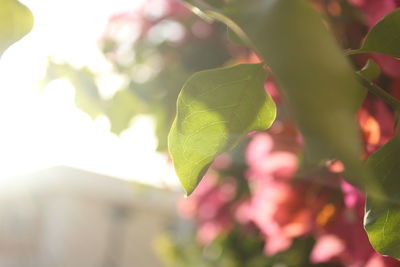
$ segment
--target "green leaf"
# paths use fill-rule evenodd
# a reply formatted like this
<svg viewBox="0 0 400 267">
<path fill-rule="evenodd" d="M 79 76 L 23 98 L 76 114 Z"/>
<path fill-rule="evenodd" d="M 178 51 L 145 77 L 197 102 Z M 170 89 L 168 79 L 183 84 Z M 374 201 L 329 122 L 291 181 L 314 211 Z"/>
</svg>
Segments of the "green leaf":
<svg viewBox="0 0 400 267">
<path fill-rule="evenodd" d="M 117 91 L 111 99 L 107 101 L 105 113 L 109 119 L 111 126 L 110 131 L 118 135 L 123 131 L 129 127 L 132 119 L 139 111 L 145 109 L 143 108 L 144 104 L 129 90 L 123 90 Z"/>
<path fill-rule="evenodd" d="M 177 107 L 177 114 L 171 129 L 168 140 L 170 154 L 173 160 L 176 172 L 188 195 L 191 194 L 216 156 L 223 152 L 231 149 L 248 133 L 255 130 L 263 130 L 269 128 L 276 116 L 276 106 L 264 89 L 265 72 L 261 64 L 243 64 L 228 68 L 209 70 L 196 73 L 185 84 L 178 98 Z"/>
<path fill-rule="evenodd" d="M 42 83 L 42 88 L 48 83 L 53 80 L 63 78 L 67 79 L 73 85 L 75 89 L 75 102 L 76 106 L 89 115 L 93 119 L 103 113 L 104 104 L 99 92 L 95 77 L 95 74 L 91 72 L 88 68 L 76 68 L 67 63 L 56 63 L 49 59 L 48 66 L 46 76 Z"/>
<path fill-rule="evenodd" d="M 310 161 L 315 162 L 333 157 L 339 159 L 345 164 L 349 179 L 361 187 L 365 186 L 375 192 L 375 183 L 359 160 L 359 156 L 361 152 L 361 143 L 357 125 L 355 119 L 355 114 L 363 99 L 365 92 L 357 80 L 352 67 L 332 35 L 324 24 L 318 12 L 311 7 L 309 1 L 303 0 L 293 0 L 289 1 L 277 0 L 266 1 L 260 0 L 232 1 L 221 9 L 206 6 L 199 1 L 191 0 L 191 5 L 196 4 L 197 9 L 205 14 L 226 24 L 264 59 L 271 69 L 281 91 L 286 99 L 292 114 L 305 139 L 307 153 Z"/>
<path fill-rule="evenodd" d="M 361 76 L 368 80 L 373 80 L 379 77 L 381 72 L 379 65 L 372 60 L 373 59 L 368 59 L 368 60 L 361 70 L 357 72 L 361 75 Z"/>
<path fill-rule="evenodd" d="M 75 102 L 76 106 L 89 115 L 93 119 L 102 114 L 103 108 L 103 101 L 99 93 L 98 87 L 95 79 L 95 75 L 88 68 L 76 69 L 75 72 L 72 68 L 70 73 L 68 73 L 68 78 L 75 88 Z"/>
<path fill-rule="evenodd" d="M 399 193 L 400 183 L 400 166 L 399 162 L 400 150 L 400 136 L 398 135 L 370 156 L 367 162 L 368 166 L 376 173 L 380 183 L 384 190 L 386 197 L 384 201 L 377 199 L 372 195 L 368 196 L 367 201 L 365 218 L 364 223 L 370 241 L 375 250 L 384 255 L 390 256 L 400 260 L 400 238 L 399 234 L 400 216 L 400 197 Z"/>
<path fill-rule="evenodd" d="M 240 0 L 237 5 L 227 10 L 227 14 L 238 24 L 249 37 L 273 72 L 281 90 L 285 93 L 293 115 L 305 138 L 306 143 L 316 158 L 323 158 L 336 157 L 350 161 L 358 158 L 361 150 L 357 127 L 354 116 L 361 103 L 363 90 L 356 79 L 352 68 L 334 39 L 323 24 L 319 14 L 305 0 L 279 1 L 273 1 L 251 0 L 244 3 Z"/>
<path fill-rule="evenodd" d="M 33 25 L 33 16 L 30 10 L 19 2 L 15 0 L 0 0 L 0 57 L 6 49 L 11 45 L 20 39 L 30 31 Z"/>
<path fill-rule="evenodd" d="M 367 35 L 360 50 L 356 50 L 358 53 L 363 52 L 367 52 L 380 53 L 395 57 L 400 58 L 400 7 L 387 15 L 374 26 Z"/>
<path fill-rule="evenodd" d="M 233 30 L 228 27 L 227 28 L 227 34 L 228 40 L 235 44 L 243 46 L 247 46 L 247 45 Z"/>
</svg>

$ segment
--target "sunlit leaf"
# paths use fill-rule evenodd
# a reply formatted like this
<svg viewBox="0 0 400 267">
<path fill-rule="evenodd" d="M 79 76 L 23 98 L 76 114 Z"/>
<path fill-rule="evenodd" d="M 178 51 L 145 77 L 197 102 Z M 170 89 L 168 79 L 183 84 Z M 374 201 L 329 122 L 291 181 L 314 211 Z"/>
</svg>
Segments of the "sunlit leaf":
<svg viewBox="0 0 400 267">
<path fill-rule="evenodd" d="M 260 55 L 270 67 L 282 92 L 286 99 L 292 114 L 304 136 L 309 157 L 313 161 L 334 157 L 344 162 L 350 180 L 374 189 L 373 182 L 365 171 L 359 159 L 361 148 L 360 139 L 355 119 L 356 110 L 360 107 L 364 94 L 364 90 L 357 81 L 353 69 L 335 40 L 322 21 L 319 13 L 312 8 L 309 2 L 304 0 L 276 1 L 251 0 L 245 1 L 231 1 L 222 10 L 206 6 L 199 1 L 192 0 L 191 5 L 195 4 L 198 9 L 206 15 L 225 23 Z"/>
<path fill-rule="evenodd" d="M 46 77 L 43 82 L 43 87 L 49 82 L 56 79 L 65 78 L 74 86 L 75 90 L 75 102 L 76 106 L 85 112 L 94 120 L 98 115 L 102 114 L 104 108 L 104 104 L 100 96 L 97 84 L 95 79 L 95 75 L 87 68 L 77 68 L 67 63 L 56 63 L 49 60 L 49 64 L 47 72 Z"/>
<path fill-rule="evenodd" d="M 185 84 L 178 98 L 177 107 L 177 114 L 169 135 L 169 150 L 172 157 L 176 172 L 188 195 L 193 191 L 216 156 L 232 148 L 248 133 L 255 130 L 267 129 L 272 123 L 275 117 L 276 111 L 275 105 L 270 97 L 264 90 L 265 71 L 260 64 L 244 64 L 228 68 L 205 71 L 194 74 Z"/>
<path fill-rule="evenodd" d="M 356 52 L 369 52 L 380 53 L 395 57 L 400 58 L 400 9 L 397 9 L 387 15 L 374 26 L 367 35 L 361 48 Z"/>
<path fill-rule="evenodd" d="M 111 127 L 111 132 L 116 133 L 114 134 L 119 134 L 130 126 L 131 119 L 138 113 L 143 110 L 143 106 L 144 104 L 139 101 L 135 96 L 135 95 L 128 90 L 121 90 L 116 92 L 114 96 L 105 104 L 106 108 L 105 112 L 110 121 Z"/>
<path fill-rule="evenodd" d="M 399 236 L 400 214 L 400 197 L 399 193 L 400 183 L 400 165 L 398 161 L 400 154 L 400 136 L 396 136 L 390 141 L 370 156 L 367 162 L 371 169 L 376 173 L 383 188 L 386 196 L 385 202 L 375 200 L 374 196 L 368 196 L 365 219 L 365 227 L 367 231 L 369 239 L 372 245 L 379 253 L 393 257 L 400 260 L 400 240 Z"/>
<path fill-rule="evenodd" d="M 94 119 L 102 113 L 103 107 L 102 108 L 103 102 L 100 96 L 97 84 L 95 80 L 94 74 L 89 70 L 87 68 L 83 68 L 70 73 L 68 78 L 75 87 L 75 102 L 76 106 L 85 112 L 93 119 Z"/>
<path fill-rule="evenodd" d="M 33 25 L 33 16 L 30 10 L 19 2 L 15 0 L 0 0 L 0 55 L 12 44 L 20 39 L 30 31 Z"/>
</svg>

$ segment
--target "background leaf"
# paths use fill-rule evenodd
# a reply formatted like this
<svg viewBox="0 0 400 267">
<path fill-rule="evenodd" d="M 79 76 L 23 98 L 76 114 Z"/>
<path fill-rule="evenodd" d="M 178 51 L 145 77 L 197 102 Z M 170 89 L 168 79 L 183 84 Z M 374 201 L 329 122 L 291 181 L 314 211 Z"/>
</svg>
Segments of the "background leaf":
<svg viewBox="0 0 400 267">
<path fill-rule="evenodd" d="M 0 0 L 0 55 L 12 44 L 20 39 L 30 31 L 33 25 L 33 16 L 30 10 L 19 2 L 15 0 Z"/>
<path fill-rule="evenodd" d="M 367 162 L 369 166 L 377 175 L 386 195 L 386 199 L 383 203 L 372 195 L 368 196 L 366 210 L 365 220 L 364 220 L 369 239 L 372 245 L 379 253 L 393 257 L 400 260 L 400 242 L 398 229 L 400 224 L 400 197 L 399 193 L 400 183 L 400 165 L 398 161 L 400 153 L 400 136 L 398 135 L 370 156 Z"/>
<path fill-rule="evenodd" d="M 44 80 L 42 86 L 43 87 L 51 81 L 56 79 L 65 78 L 74 86 L 75 90 L 75 102 L 76 106 L 89 115 L 93 119 L 94 119 L 101 114 L 104 107 L 104 102 L 100 96 L 94 73 L 93 73 L 87 68 L 80 68 L 78 69 L 67 63 L 58 63 L 49 61 L 49 66 Z"/>
<path fill-rule="evenodd" d="M 118 135 L 122 133 L 126 129 L 130 126 L 131 121 L 134 116 L 139 113 L 145 109 L 145 104 L 140 101 L 130 90 L 126 89 L 117 91 L 112 98 L 105 103 L 105 113 L 109 119 L 111 126 L 110 131 Z"/>
<path fill-rule="evenodd" d="M 284 1 L 268 1 L 253 0 L 245 4 L 240 2 L 226 12 L 247 34 L 272 70 L 281 90 L 285 93 L 293 115 L 305 138 L 306 143 L 315 158 L 323 158 L 336 157 L 349 162 L 359 157 L 360 147 L 358 132 L 354 117 L 356 111 L 361 103 L 363 91 L 355 78 L 352 68 L 334 39 L 323 24 L 319 14 L 304 0 Z"/>
<path fill-rule="evenodd" d="M 276 114 L 276 106 L 264 89 L 265 72 L 261 64 L 244 64 L 228 68 L 205 71 L 194 74 L 183 87 L 178 99 L 176 117 L 171 129 L 168 140 L 170 153 L 178 176 L 188 195 L 191 194 L 216 156 L 232 148 L 248 133 L 255 130 L 264 130 L 271 126 Z"/>
<path fill-rule="evenodd" d="M 400 58 L 400 9 L 397 9 L 387 15 L 373 27 L 367 35 L 361 49 L 357 50 L 357 52 L 367 52 L 380 53 L 395 57 Z"/>
</svg>

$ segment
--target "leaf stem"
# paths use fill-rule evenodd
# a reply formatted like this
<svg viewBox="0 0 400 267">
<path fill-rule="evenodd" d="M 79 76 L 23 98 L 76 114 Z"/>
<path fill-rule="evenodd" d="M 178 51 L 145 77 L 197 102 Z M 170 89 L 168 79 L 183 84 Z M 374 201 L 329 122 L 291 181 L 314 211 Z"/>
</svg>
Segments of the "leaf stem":
<svg viewBox="0 0 400 267">
<path fill-rule="evenodd" d="M 390 107 L 397 111 L 400 111 L 400 101 L 395 98 L 388 93 L 384 90 L 372 82 L 368 80 L 364 77 L 358 72 L 356 72 L 357 75 L 362 85 L 367 88 L 370 92 L 377 96 L 387 103 Z"/>
<path fill-rule="evenodd" d="M 364 52 L 359 49 L 347 49 L 343 51 L 346 56 L 354 55 L 359 54 Z"/>
</svg>

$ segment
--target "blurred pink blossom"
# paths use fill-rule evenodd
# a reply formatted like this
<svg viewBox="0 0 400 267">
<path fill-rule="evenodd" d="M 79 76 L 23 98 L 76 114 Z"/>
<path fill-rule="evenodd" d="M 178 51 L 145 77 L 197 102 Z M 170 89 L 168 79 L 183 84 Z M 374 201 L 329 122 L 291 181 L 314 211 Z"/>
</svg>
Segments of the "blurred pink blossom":
<svg viewBox="0 0 400 267">
<path fill-rule="evenodd" d="M 372 26 L 376 24 L 381 18 L 394 9 L 400 4 L 394 0 L 349 0 L 349 2 L 359 7 L 363 11 L 366 16 L 368 26 Z"/>
<path fill-rule="evenodd" d="M 265 183 L 255 191 L 253 192 L 252 205 L 252 219 L 266 238 L 265 251 L 266 255 L 273 255 L 278 252 L 288 249 L 291 245 L 294 238 L 301 236 L 310 231 L 312 226 L 310 209 L 309 211 L 304 202 L 303 196 L 288 184 L 289 183 L 270 181 Z"/>
<path fill-rule="evenodd" d="M 365 200 L 363 194 L 357 189 L 342 179 L 341 186 L 343 197 L 343 207 L 336 205 L 336 210 L 334 215 L 326 225 L 315 229 L 316 242 L 309 259 L 314 263 L 333 262 L 340 263 L 346 266 L 356 267 L 373 266 L 400 266 L 399 262 L 389 258 L 384 257 L 375 252 L 370 244 L 366 233 L 363 227 L 363 216 Z"/>
<path fill-rule="evenodd" d="M 205 245 L 210 243 L 220 234 L 229 231 L 233 221 L 233 213 L 229 204 L 236 195 L 236 184 L 234 180 L 226 177 L 223 182 L 219 182 L 217 174 L 211 170 L 206 175 L 202 180 L 194 192 L 187 198 L 181 200 L 178 206 L 178 209 L 182 217 L 195 219 L 198 224 L 197 239 L 199 243 Z"/>
<path fill-rule="evenodd" d="M 327 235 L 322 235 L 317 239 L 316 243 L 313 248 L 310 258 L 311 262 L 315 263 L 319 263 L 328 262 L 332 260 L 338 255 L 344 252 L 346 248 L 344 242 L 335 235 L 331 234 L 325 234 Z"/>
<path fill-rule="evenodd" d="M 246 153 L 246 157 L 249 168 L 247 176 L 252 185 L 252 196 L 247 213 L 251 220 L 254 222 L 266 239 L 265 248 L 265 252 L 268 256 L 287 249 L 291 246 L 293 239 L 302 235 L 310 231 L 312 226 L 311 219 L 311 211 L 306 208 L 304 196 L 299 190 L 295 189 L 289 181 L 293 176 L 297 169 L 297 157 L 293 152 L 281 150 L 276 150 L 275 142 L 271 135 L 265 133 L 261 133 L 254 136 L 247 149 Z"/>
</svg>

